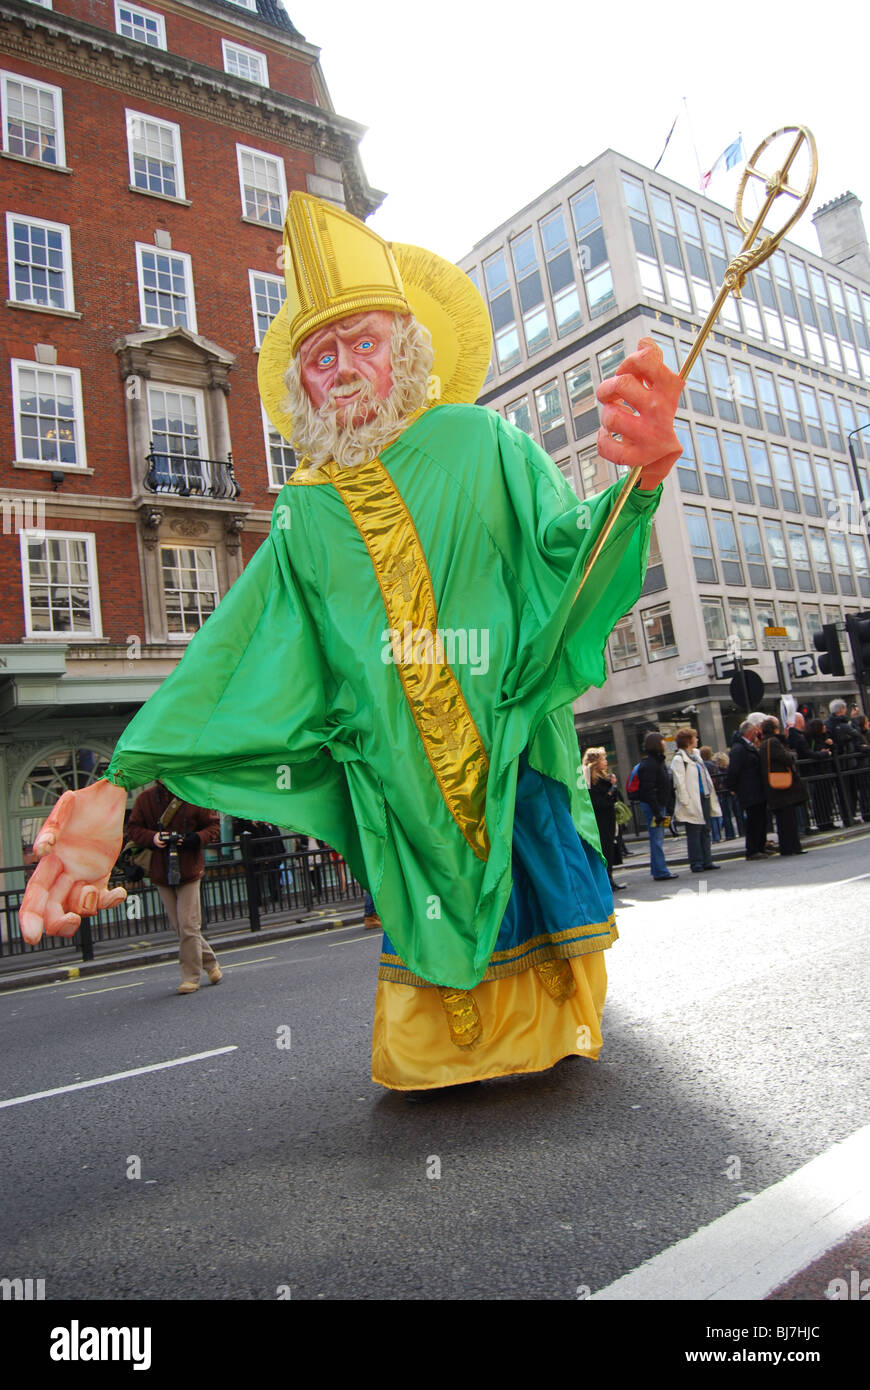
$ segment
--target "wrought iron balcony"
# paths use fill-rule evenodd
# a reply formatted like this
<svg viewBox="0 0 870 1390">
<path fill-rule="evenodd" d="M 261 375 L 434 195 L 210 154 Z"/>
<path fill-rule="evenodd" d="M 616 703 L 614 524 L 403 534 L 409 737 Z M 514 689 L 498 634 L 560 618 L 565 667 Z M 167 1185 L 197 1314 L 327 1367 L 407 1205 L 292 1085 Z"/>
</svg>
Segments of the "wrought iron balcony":
<svg viewBox="0 0 870 1390">
<path fill-rule="evenodd" d="M 232 454 L 228 454 L 226 462 L 166 453 L 154 452 L 152 443 L 151 451 L 146 457 L 148 468 L 144 481 L 145 488 L 154 494 L 172 494 L 184 497 L 197 496 L 226 500 L 235 500 L 240 494 L 241 490 L 234 476 Z"/>
</svg>

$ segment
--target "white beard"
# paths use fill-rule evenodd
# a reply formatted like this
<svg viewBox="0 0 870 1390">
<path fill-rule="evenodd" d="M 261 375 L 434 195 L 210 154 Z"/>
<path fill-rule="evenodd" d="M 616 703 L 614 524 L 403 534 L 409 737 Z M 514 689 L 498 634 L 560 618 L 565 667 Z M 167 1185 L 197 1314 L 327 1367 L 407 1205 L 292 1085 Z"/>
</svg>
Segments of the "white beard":
<svg viewBox="0 0 870 1390">
<path fill-rule="evenodd" d="M 302 384 L 297 354 L 284 377 L 288 388 L 288 407 L 293 420 L 293 443 L 300 465 L 319 466 L 333 459 L 342 467 L 352 467 L 375 458 L 411 421 L 426 399 L 433 357 L 427 331 L 411 317 L 395 314 L 392 339 L 392 387 L 386 399 L 377 398 L 369 381 L 363 380 L 333 388 L 323 406 L 314 408 Z M 334 402 L 340 394 L 358 388 L 361 394 L 349 409 L 350 420 L 340 423 Z M 353 423 L 354 417 L 372 411 L 371 418 L 359 426 Z"/>
</svg>

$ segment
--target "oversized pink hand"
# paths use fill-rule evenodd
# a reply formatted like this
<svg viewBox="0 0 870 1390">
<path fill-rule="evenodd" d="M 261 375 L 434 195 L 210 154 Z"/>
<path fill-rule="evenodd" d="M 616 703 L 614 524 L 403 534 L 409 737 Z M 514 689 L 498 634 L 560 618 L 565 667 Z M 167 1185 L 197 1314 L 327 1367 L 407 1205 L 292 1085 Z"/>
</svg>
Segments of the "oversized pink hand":
<svg viewBox="0 0 870 1390">
<path fill-rule="evenodd" d="M 78 791 L 63 793 L 34 842 L 34 850 L 40 861 L 28 882 L 19 913 L 22 936 L 28 944 L 38 944 L 44 930 L 49 935 L 72 936 L 78 930 L 82 915 L 90 915 L 124 900 L 127 892 L 122 888 L 107 889 L 108 876 L 117 859 L 122 843 L 126 791 L 104 780 Z"/>
<path fill-rule="evenodd" d="M 659 346 L 650 338 L 641 338 L 637 350 L 620 364 L 618 374 L 602 382 L 597 391 L 598 400 L 603 406 L 597 444 L 598 454 L 620 466 L 642 468 L 639 486 L 645 490 L 653 490 L 663 480 L 683 452 L 673 427 L 674 417 L 684 385 L 684 380 L 665 365 Z M 612 434 L 620 434 L 621 440 L 613 440 Z"/>
</svg>

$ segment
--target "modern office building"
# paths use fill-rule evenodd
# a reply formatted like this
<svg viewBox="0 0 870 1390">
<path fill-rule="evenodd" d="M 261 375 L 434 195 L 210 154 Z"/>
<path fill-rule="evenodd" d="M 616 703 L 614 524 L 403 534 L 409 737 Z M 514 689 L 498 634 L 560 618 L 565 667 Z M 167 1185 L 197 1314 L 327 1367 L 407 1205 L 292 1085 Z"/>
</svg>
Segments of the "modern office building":
<svg viewBox="0 0 870 1390">
<path fill-rule="evenodd" d="M 719 674 L 732 637 L 765 683 L 765 708 L 777 710 L 780 690 L 774 654 L 762 649 L 764 627 L 785 627 L 789 648 L 779 658 L 799 703 L 816 703 L 856 691 L 852 679 L 818 676 L 812 637 L 824 624 L 870 607 L 870 567 L 860 499 L 870 497 L 868 468 L 870 393 L 870 259 L 858 199 L 847 193 L 813 215 L 823 254 L 815 255 L 788 241 L 746 281 L 741 300 L 730 298 L 687 383 L 678 417 L 683 452 L 657 512 L 648 572 L 641 599 L 617 626 L 609 643 L 607 683 L 576 702 L 576 724 L 581 742 L 608 745 L 624 775 L 636 759 L 645 730 L 691 722 L 714 749 L 724 748 L 741 716 Z M 656 339 L 672 369 L 683 361 L 723 279 L 727 263 L 743 242 L 732 213 L 708 199 L 610 150 L 556 184 L 481 241 L 462 262 L 489 304 L 496 345 L 481 400 L 537 439 L 582 497 L 614 482 L 617 470 L 596 456 L 596 387 L 646 335 Z"/>
<path fill-rule="evenodd" d="M 258 344 L 282 301 L 281 236 L 287 193 L 295 187 L 325 196 L 364 218 L 383 200 L 367 183 L 358 154 L 362 128 L 334 112 L 314 47 L 297 32 L 278 0 L 48 0 L 0 0 L 0 164 L 5 212 L 0 387 L 0 865 L 26 861 L 36 831 L 60 793 L 99 777 L 125 724 L 166 675 L 267 532 L 274 496 L 293 465 L 292 453 L 265 423 L 256 385 Z"/>
</svg>

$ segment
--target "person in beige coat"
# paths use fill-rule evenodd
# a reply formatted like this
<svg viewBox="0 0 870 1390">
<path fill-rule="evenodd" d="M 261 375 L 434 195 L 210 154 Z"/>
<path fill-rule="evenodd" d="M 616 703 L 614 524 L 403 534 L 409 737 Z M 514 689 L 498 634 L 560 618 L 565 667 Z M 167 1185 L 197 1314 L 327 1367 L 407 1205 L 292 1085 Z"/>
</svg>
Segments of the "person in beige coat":
<svg viewBox="0 0 870 1390">
<path fill-rule="evenodd" d="M 676 731 L 677 750 L 670 764 L 676 796 L 674 818 L 686 826 L 689 860 L 692 872 L 714 871 L 720 868 L 712 862 L 711 816 L 721 816 L 721 808 L 709 774 L 697 750 L 698 736 L 690 727 Z"/>
</svg>

